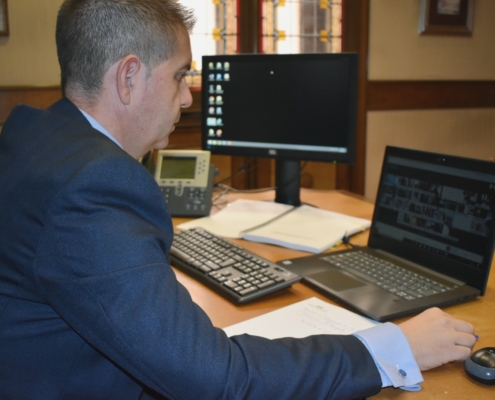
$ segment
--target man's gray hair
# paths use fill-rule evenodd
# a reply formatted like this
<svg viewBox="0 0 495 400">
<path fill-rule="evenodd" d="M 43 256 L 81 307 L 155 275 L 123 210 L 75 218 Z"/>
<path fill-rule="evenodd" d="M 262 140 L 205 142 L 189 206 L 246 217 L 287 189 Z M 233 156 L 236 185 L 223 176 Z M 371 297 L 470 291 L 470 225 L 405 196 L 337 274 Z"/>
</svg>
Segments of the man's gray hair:
<svg viewBox="0 0 495 400">
<path fill-rule="evenodd" d="M 176 0 L 65 0 L 60 9 L 57 20 L 56 35 L 57 50 L 61 71 L 61 84 L 64 95 L 68 92 L 82 97 L 89 102 L 95 101 L 101 90 L 104 76 L 112 65 L 129 54 L 137 55 L 145 65 L 149 75 L 152 69 L 173 56 L 177 49 L 177 40 L 179 32 L 184 29 L 190 32 L 195 22 L 192 11 L 179 4 Z"/>
</svg>

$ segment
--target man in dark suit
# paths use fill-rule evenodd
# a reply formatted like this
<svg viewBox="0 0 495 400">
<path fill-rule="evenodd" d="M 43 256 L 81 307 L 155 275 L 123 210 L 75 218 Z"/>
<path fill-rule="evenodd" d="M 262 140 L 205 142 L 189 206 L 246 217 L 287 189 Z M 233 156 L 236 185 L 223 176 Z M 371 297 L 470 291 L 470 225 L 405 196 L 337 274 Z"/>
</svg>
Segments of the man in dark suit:
<svg viewBox="0 0 495 400">
<path fill-rule="evenodd" d="M 473 327 L 434 308 L 400 326 L 385 324 L 353 336 L 318 336 L 301 339 L 268 340 L 245 335 L 229 338 L 214 326 L 176 279 L 167 259 L 174 232 L 165 202 L 152 176 L 136 160 L 150 150 L 164 148 L 183 107 L 189 107 L 192 99 L 184 79 L 192 61 L 188 33 L 194 23 L 190 13 L 173 0 L 66 0 L 60 9 L 56 33 L 64 99 L 45 110 L 18 105 L 5 124 L 0 140 L 0 398 L 138 399 L 142 398 L 283 399 L 356 398 L 377 393 L 383 385 L 414 386 L 422 380 L 419 371 L 466 358 L 475 342 Z"/>
</svg>

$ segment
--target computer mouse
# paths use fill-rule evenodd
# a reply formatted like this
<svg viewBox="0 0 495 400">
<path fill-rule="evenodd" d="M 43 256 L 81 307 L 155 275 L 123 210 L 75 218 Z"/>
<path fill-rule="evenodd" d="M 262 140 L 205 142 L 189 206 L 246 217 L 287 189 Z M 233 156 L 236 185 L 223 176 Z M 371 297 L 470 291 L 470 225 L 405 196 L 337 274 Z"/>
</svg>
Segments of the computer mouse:
<svg viewBox="0 0 495 400">
<path fill-rule="evenodd" d="M 489 385 L 495 385 L 495 347 L 486 347 L 476 351 L 465 361 L 464 365 L 467 375 L 474 380 Z"/>
</svg>

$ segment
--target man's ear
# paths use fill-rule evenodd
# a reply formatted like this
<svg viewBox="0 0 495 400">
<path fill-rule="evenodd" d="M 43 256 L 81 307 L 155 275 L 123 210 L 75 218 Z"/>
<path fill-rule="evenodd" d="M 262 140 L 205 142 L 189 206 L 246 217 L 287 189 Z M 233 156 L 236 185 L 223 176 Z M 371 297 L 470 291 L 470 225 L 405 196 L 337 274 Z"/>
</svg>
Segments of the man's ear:
<svg viewBox="0 0 495 400">
<path fill-rule="evenodd" d="M 119 63 L 117 70 L 117 91 L 120 99 L 123 104 L 129 105 L 131 101 L 131 97 L 133 89 L 135 89 L 137 83 L 140 77 L 138 73 L 144 67 L 140 60 L 138 56 L 132 55 L 128 55 L 122 59 Z"/>
</svg>

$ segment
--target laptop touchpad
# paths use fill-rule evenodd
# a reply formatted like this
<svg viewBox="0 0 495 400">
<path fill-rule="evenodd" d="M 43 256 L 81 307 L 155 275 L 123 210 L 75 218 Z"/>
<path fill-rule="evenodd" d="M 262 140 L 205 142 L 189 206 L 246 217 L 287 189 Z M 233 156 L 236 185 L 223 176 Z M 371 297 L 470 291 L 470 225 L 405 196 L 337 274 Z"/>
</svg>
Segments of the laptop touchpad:
<svg viewBox="0 0 495 400">
<path fill-rule="evenodd" d="M 365 286 L 365 284 L 336 270 L 331 270 L 323 272 L 307 275 L 307 279 L 308 278 L 314 281 L 335 291 L 340 291 L 354 288 L 362 286 Z"/>
</svg>

